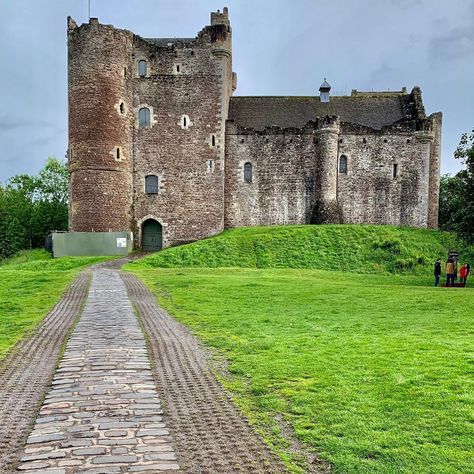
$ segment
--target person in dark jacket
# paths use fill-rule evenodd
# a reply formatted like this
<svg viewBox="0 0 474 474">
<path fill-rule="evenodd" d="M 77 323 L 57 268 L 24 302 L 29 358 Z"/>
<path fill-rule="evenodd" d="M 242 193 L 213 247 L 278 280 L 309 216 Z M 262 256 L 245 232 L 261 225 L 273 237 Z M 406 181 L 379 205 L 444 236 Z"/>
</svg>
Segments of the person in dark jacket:
<svg viewBox="0 0 474 474">
<path fill-rule="evenodd" d="M 441 273 L 441 260 L 442 259 L 438 258 L 435 263 L 434 268 L 435 285 L 433 286 L 437 287 L 438 286 Z"/>
<path fill-rule="evenodd" d="M 446 276 L 446 287 L 453 286 L 454 286 L 455 276 L 455 264 L 453 259 L 449 258 L 446 262 L 445 266 Z"/>
</svg>

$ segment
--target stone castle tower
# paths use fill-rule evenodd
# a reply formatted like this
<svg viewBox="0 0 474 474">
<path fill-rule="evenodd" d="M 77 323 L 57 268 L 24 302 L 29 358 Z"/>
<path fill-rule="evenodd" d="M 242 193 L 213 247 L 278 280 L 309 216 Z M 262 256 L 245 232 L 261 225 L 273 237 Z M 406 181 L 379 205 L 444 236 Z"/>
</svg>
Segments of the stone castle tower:
<svg viewBox="0 0 474 474">
<path fill-rule="evenodd" d="M 412 91 L 366 93 L 355 91 L 348 97 L 330 97 L 330 86 L 326 81 L 320 86 L 320 97 L 233 97 L 237 77 L 232 71 L 232 35 L 227 9 L 211 13 L 211 22 L 193 38 L 143 38 L 128 31 L 101 24 L 95 18 L 80 26 L 68 17 L 70 224 L 70 231 L 88 232 L 133 231 L 136 246 L 151 249 L 197 240 L 234 226 L 334 222 L 387 224 L 437 227 L 441 113 L 426 117 L 419 88 Z"/>
</svg>

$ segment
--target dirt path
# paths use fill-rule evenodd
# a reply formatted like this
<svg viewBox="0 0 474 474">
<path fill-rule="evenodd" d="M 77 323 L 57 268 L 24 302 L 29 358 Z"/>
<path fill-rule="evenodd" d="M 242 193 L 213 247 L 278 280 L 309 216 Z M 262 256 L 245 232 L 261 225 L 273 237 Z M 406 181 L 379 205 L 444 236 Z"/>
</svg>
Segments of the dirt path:
<svg viewBox="0 0 474 474">
<path fill-rule="evenodd" d="M 173 319 L 155 303 L 154 297 L 144 285 L 131 274 L 122 273 L 130 298 L 137 309 L 148 339 L 149 351 L 158 392 L 164 406 L 165 419 L 175 441 L 175 449 L 183 472 L 192 473 L 226 474 L 243 473 L 283 473 L 287 472 L 284 466 L 255 433 L 248 422 L 234 406 L 229 396 L 217 381 L 208 364 L 208 357 L 194 336 L 182 325 Z"/>
<path fill-rule="evenodd" d="M 82 273 L 74 281 L 61 300 L 46 317 L 32 336 L 17 345 L 11 353 L 0 362 L 0 472 L 4 474 L 13 472 L 14 466 L 31 429 L 43 398 L 51 382 L 61 350 L 69 331 L 78 317 L 83 303 L 86 297 L 90 278 L 89 273 Z"/>
</svg>

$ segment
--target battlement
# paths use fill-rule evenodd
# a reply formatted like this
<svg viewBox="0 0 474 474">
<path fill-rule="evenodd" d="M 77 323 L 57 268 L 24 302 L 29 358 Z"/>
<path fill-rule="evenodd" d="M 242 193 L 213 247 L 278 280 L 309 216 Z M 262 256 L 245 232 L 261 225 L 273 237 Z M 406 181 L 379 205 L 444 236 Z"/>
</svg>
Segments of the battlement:
<svg viewBox="0 0 474 474">
<path fill-rule="evenodd" d="M 230 24 L 228 14 L 228 8 L 224 7 L 222 14 L 219 9 L 217 12 L 211 12 L 211 26 L 218 25 L 224 25 L 229 26 Z"/>
</svg>

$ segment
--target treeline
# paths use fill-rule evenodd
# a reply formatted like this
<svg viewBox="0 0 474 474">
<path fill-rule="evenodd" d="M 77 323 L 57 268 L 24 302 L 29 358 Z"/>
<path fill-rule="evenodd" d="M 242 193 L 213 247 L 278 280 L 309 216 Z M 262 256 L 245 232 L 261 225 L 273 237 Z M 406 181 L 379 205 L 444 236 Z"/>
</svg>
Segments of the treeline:
<svg viewBox="0 0 474 474">
<path fill-rule="evenodd" d="M 453 176 L 446 175 L 441 177 L 440 200 L 439 227 L 444 230 L 453 231 L 470 243 L 474 243 L 474 128 L 471 134 L 463 134 L 459 145 L 455 153 L 455 158 L 461 160 L 464 166 L 462 170 Z"/>
<path fill-rule="evenodd" d="M 0 258 L 5 258 L 22 249 L 40 247 L 44 245 L 46 235 L 53 230 L 68 230 L 68 176 L 66 164 L 54 158 L 49 158 L 46 164 L 41 170 L 37 176 L 22 174 L 9 179 L 5 185 L 0 185 Z"/>
</svg>

